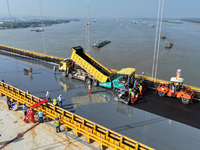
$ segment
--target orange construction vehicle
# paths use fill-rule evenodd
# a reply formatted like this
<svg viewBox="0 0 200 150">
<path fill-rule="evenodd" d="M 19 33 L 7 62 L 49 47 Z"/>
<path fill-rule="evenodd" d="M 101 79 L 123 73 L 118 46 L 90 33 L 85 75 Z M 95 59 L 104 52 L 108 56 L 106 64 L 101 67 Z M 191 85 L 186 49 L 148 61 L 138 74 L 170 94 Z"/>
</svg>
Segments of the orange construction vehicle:
<svg viewBox="0 0 200 150">
<path fill-rule="evenodd" d="M 181 100 L 183 104 L 187 104 L 192 103 L 192 101 L 194 97 L 194 95 L 195 95 L 193 90 L 191 90 L 191 88 L 183 86 L 183 78 L 178 78 L 178 81 L 176 77 L 172 77 L 170 80 L 171 83 L 161 83 L 157 88 L 157 92 L 159 96 L 164 96 L 175 97 L 181 99 Z"/>
</svg>

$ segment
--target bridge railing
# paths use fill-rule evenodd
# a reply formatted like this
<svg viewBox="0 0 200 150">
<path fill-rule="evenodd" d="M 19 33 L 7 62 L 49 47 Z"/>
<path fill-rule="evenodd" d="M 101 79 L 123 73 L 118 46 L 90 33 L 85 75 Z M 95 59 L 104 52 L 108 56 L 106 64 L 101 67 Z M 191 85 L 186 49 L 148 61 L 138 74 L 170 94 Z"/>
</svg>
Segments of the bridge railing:
<svg viewBox="0 0 200 150">
<path fill-rule="evenodd" d="M 127 137 L 121 134 L 115 132 L 107 128 L 102 126 L 82 117 L 68 111 L 62 108 L 55 106 L 55 107 L 50 103 L 45 103 L 33 109 L 38 112 L 41 108 L 48 120 L 54 120 L 58 117 L 60 119 L 60 123 L 64 125 L 66 130 L 71 129 L 75 130 L 77 137 L 80 133 L 81 134 L 87 137 L 87 141 L 90 142 L 93 140 L 99 143 L 100 143 L 100 148 L 103 149 L 103 147 L 107 147 L 112 149 L 125 150 L 153 150 L 153 148 L 152 148 Z M 0 81 L 0 94 L 3 96 L 11 98 L 11 101 L 15 102 L 18 104 L 26 104 L 27 108 L 34 104 L 39 103 L 37 102 L 42 101 L 42 99 L 27 93 L 19 89 Z"/>
<path fill-rule="evenodd" d="M 34 58 L 43 60 L 51 62 L 58 63 L 63 60 L 65 59 L 62 58 L 53 56 L 40 53 L 30 51 L 22 49 L 12 47 L 3 45 L 0 45 L 0 50 L 2 50 L 13 53 L 18 54 L 25 56 L 31 57 Z"/>
</svg>

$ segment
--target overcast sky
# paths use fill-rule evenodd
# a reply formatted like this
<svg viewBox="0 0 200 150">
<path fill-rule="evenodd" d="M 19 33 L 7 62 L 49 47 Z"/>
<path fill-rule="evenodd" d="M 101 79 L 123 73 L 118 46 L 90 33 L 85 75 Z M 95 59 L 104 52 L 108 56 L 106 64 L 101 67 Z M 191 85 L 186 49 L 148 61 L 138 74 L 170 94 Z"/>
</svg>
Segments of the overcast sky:
<svg viewBox="0 0 200 150">
<path fill-rule="evenodd" d="M 27 15 L 40 16 L 40 1 L 41 3 L 43 16 L 59 17 L 76 18 L 85 18 L 85 0 L 8 0 L 12 16 L 21 15 Z M 89 0 L 89 7 L 90 17 L 114 17 L 135 18 L 140 17 L 153 18 L 157 18 L 158 4 L 159 0 Z M 163 18 L 200 18 L 200 0 L 165 0 L 164 7 Z M 0 15 L 8 16 L 7 0 L 0 0 Z"/>
</svg>

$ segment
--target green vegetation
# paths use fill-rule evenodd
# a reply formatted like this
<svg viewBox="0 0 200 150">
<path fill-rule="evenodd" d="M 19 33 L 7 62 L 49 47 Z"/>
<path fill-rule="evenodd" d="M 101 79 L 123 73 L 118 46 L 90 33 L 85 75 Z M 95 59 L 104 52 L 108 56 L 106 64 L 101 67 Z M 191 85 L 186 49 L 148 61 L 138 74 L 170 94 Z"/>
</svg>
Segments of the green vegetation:
<svg viewBox="0 0 200 150">
<path fill-rule="evenodd" d="M 163 22 L 175 24 L 183 24 L 183 22 L 175 20 L 163 20 Z"/>
<path fill-rule="evenodd" d="M 12 28 L 22 28 L 35 27 L 39 27 L 50 26 L 54 24 L 68 23 L 71 21 L 69 20 L 46 20 L 42 22 L 44 23 L 43 24 L 42 26 L 41 22 L 37 21 L 25 22 L 13 22 L 12 24 Z M 11 27 L 10 22 L 5 22 L 2 24 L 0 24 L 0 29 L 10 29 Z"/>
<path fill-rule="evenodd" d="M 187 19 L 181 19 L 181 20 L 192 23 L 200 24 L 200 18 L 191 18 Z"/>
</svg>

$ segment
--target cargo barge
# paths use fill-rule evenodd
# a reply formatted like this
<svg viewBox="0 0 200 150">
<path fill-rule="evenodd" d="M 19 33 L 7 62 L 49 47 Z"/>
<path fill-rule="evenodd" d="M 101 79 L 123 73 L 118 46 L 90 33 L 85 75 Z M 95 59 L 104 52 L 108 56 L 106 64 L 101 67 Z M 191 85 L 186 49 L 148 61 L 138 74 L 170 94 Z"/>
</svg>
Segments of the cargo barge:
<svg viewBox="0 0 200 150">
<path fill-rule="evenodd" d="M 91 47 L 96 48 L 100 48 L 111 42 L 110 40 L 106 40 L 100 43 L 99 42 L 93 43 L 95 44 Z"/>
</svg>

